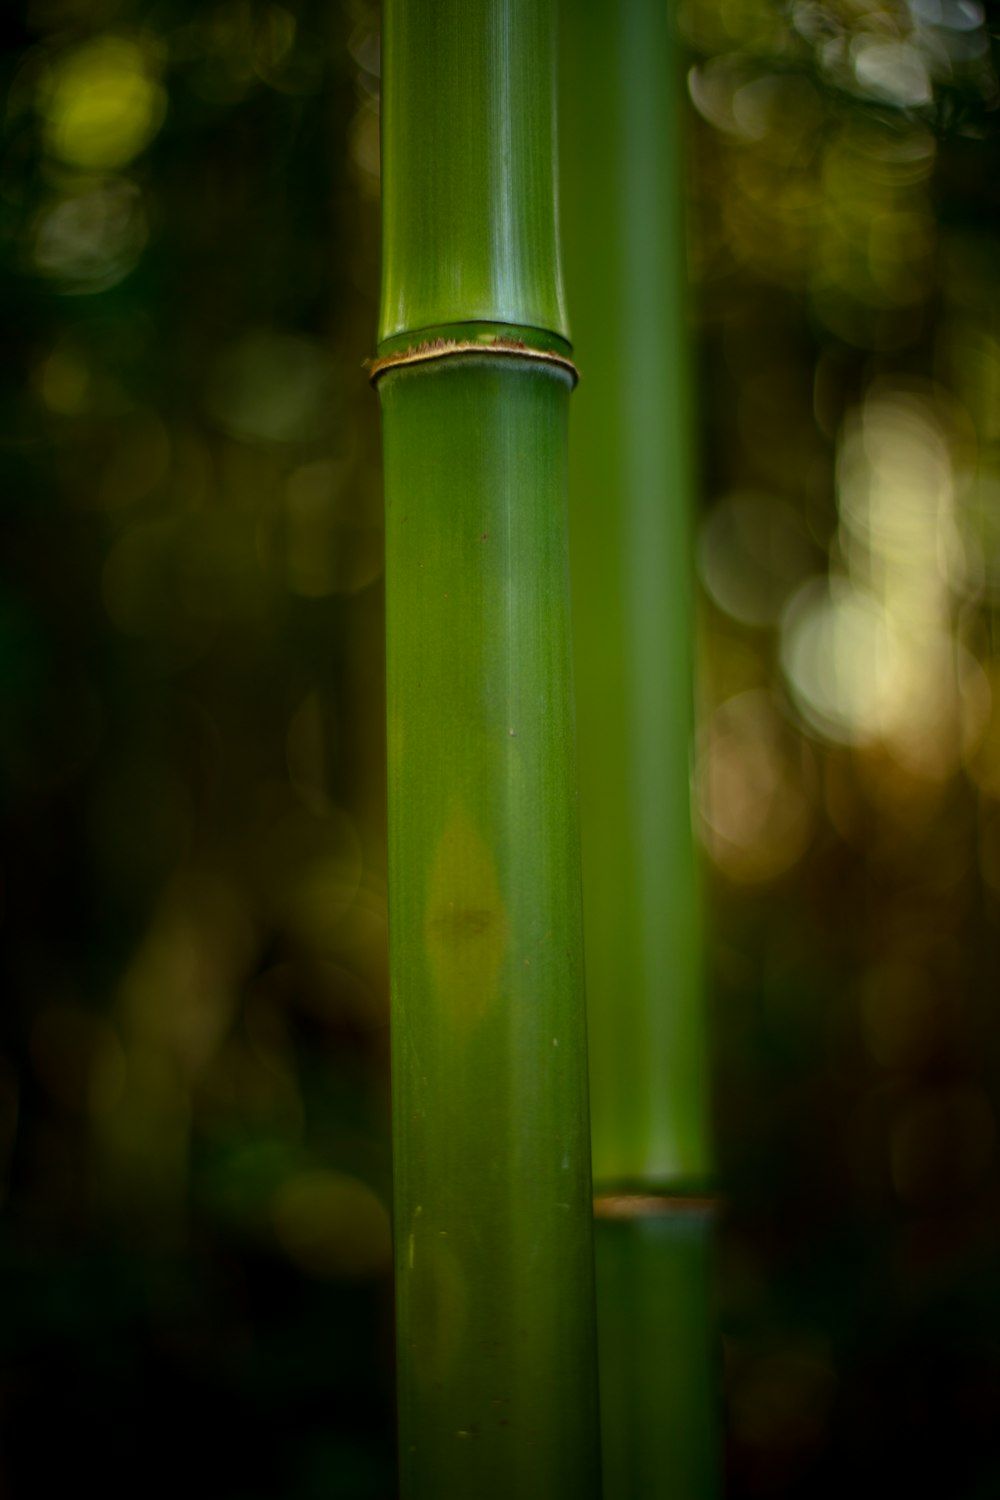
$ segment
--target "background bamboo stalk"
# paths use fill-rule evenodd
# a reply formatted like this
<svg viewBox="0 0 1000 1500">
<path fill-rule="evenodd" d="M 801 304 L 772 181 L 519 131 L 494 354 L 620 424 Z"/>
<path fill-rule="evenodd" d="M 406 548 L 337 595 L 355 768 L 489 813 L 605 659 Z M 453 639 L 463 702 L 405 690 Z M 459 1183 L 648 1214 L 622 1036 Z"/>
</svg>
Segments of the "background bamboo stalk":
<svg viewBox="0 0 1000 1500">
<path fill-rule="evenodd" d="M 670 8 L 649 0 L 619 0 L 611 5 L 575 0 L 563 7 L 563 170 L 567 263 L 578 349 L 588 375 L 575 408 L 571 450 L 571 496 L 593 1126 L 594 1175 L 598 1193 L 666 1194 L 654 1212 L 597 1219 L 597 1251 L 605 1489 L 608 1498 L 713 1494 L 716 1484 L 709 1300 L 710 1215 L 676 1204 L 676 1195 L 704 1192 L 711 1162 L 707 1117 L 707 1050 L 702 990 L 702 922 L 691 820 L 689 774 L 693 695 L 691 374 L 688 357 L 677 67 Z"/>
<path fill-rule="evenodd" d="M 577 349 L 587 371 L 574 403 L 571 457 L 572 547 L 585 877 L 595 1179 L 599 1184 L 638 1180 L 675 1181 L 705 1176 L 709 1163 L 701 967 L 701 917 L 691 824 L 688 770 L 693 717 L 690 398 L 674 65 L 667 9 L 648 0 L 602 5 L 582 0 L 565 8 L 563 197 Z"/>
<path fill-rule="evenodd" d="M 395 1246 L 401 1483 L 407 1497 L 588 1496 L 599 1482 L 586 1060 L 570 657 L 565 427 L 572 377 L 565 365 L 490 351 L 496 334 L 567 352 L 557 253 L 554 204 L 553 17 L 548 7 L 523 0 L 477 0 L 470 4 L 391 0 L 384 8 L 383 275 L 380 356 L 434 337 L 484 340 L 482 350 L 386 368 L 379 376 L 385 467 Z"/>
<path fill-rule="evenodd" d="M 595 1239 L 598 1291 L 604 1491 L 606 1499 L 674 1497 L 701 1500 L 718 1492 L 714 1354 L 711 1333 L 711 1211 L 689 1207 L 630 1218 L 598 1218 Z"/>
</svg>

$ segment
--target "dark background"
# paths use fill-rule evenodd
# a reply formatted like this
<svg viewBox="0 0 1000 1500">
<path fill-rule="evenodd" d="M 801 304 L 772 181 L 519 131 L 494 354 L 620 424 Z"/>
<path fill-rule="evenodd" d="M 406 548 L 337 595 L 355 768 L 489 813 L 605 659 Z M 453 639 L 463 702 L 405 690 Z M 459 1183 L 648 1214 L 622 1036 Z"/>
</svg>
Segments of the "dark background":
<svg viewBox="0 0 1000 1500">
<path fill-rule="evenodd" d="M 378 14 L 371 3 L 38 0 L 3 11 L 0 279 L 0 922 L 0 1494 L 22 1499 L 83 1481 L 105 1493 L 380 1500 L 393 1492 L 380 482 L 376 404 L 361 367 L 375 339 L 378 252 Z M 1000 1494 L 1000 1177 L 998 1167 L 1000 812 L 1000 283 L 997 14 L 974 1 L 692 0 L 679 13 L 689 58 L 690 233 L 700 419 L 698 824 L 708 870 L 717 1142 L 728 1206 L 719 1234 L 720 1395 L 730 1496 L 818 1497 L 875 1490 L 976 1500 Z"/>
</svg>

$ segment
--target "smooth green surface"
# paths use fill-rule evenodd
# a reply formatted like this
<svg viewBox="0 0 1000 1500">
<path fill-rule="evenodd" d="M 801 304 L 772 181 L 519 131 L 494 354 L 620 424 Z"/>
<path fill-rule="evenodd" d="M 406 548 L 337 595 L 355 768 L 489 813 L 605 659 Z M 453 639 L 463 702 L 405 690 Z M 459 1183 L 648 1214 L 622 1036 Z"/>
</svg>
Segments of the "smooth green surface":
<svg viewBox="0 0 1000 1500">
<path fill-rule="evenodd" d="M 679 86 L 675 74 L 669 7 L 653 0 L 568 0 L 563 9 L 561 96 L 566 274 L 574 313 L 575 349 L 583 375 L 572 413 L 570 493 L 595 1182 L 701 1181 L 709 1171 L 700 910 L 689 801 L 693 650 L 689 398 L 678 141 Z"/>
<path fill-rule="evenodd" d="M 717 1445 L 719 1388 L 711 1295 L 711 1221 L 709 1215 L 684 1210 L 625 1221 L 597 1220 L 595 1240 L 598 1291 L 604 1492 L 606 1500 L 707 1500 L 719 1493 L 720 1467 Z"/>
<path fill-rule="evenodd" d="M 403 1496 L 461 1500 L 582 1498 L 596 1493 L 599 1477 L 579 865 L 571 694 L 565 494 L 565 446 L 570 377 L 561 370 L 525 360 L 468 355 L 389 372 L 380 379 L 385 464 L 394 1159 L 401 1470 Z"/>
<path fill-rule="evenodd" d="M 650 0 L 565 0 L 562 107 L 567 271 L 583 381 L 574 402 L 571 442 L 571 497 L 594 1171 L 601 1187 L 702 1184 L 710 1173 L 701 917 L 690 805 L 694 637 L 692 595 L 690 411 L 678 118 L 680 93 L 672 43 L 670 6 Z M 596 1224 L 604 1500 L 709 1500 L 719 1491 L 709 1279 L 710 1222 L 705 1214 L 678 1212 Z"/>
<path fill-rule="evenodd" d="M 558 256 L 553 5 L 535 0 L 385 0 L 382 9 L 382 282 L 379 342 L 452 322 L 485 321 L 536 328 L 568 338 Z"/>
</svg>

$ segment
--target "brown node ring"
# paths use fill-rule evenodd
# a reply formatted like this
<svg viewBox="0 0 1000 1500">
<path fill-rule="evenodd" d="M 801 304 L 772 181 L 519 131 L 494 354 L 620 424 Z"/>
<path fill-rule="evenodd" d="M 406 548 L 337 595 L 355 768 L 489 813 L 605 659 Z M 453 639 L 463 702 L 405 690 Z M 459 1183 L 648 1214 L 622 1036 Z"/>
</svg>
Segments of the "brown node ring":
<svg viewBox="0 0 1000 1500">
<path fill-rule="evenodd" d="M 654 1217 L 684 1215 L 715 1217 L 721 1209 L 721 1202 L 718 1196 L 711 1194 L 682 1194 L 642 1193 L 601 1194 L 594 1198 L 593 1209 L 595 1218 L 624 1220 Z"/>
<path fill-rule="evenodd" d="M 498 337 L 488 343 L 469 340 L 450 340 L 439 338 L 422 343 L 401 352 L 379 357 L 367 362 L 370 384 L 375 385 L 381 376 L 391 369 L 470 354 L 530 359 L 555 366 L 569 372 L 574 388 L 579 379 L 579 372 L 571 359 L 555 351 L 539 349 L 514 338 Z"/>
</svg>

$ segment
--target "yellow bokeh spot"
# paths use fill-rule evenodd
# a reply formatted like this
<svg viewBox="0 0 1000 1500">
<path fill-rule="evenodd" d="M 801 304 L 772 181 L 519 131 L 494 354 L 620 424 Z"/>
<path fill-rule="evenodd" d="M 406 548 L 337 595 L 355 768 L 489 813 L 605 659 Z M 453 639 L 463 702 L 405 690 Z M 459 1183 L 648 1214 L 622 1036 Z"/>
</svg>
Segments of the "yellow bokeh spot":
<svg viewBox="0 0 1000 1500">
<path fill-rule="evenodd" d="M 145 55 L 137 45 L 121 38 L 104 37 L 76 49 L 62 60 L 56 71 L 47 107 L 47 137 L 50 150 L 66 162 L 89 169 L 108 170 L 122 167 L 147 146 L 162 124 L 167 98 L 161 86 L 151 77 Z"/>
<path fill-rule="evenodd" d="M 328 1170 L 311 1170 L 294 1175 L 278 1192 L 272 1206 L 272 1220 L 278 1241 L 291 1260 L 307 1273 L 320 1277 L 351 1278 L 381 1274 L 391 1261 L 391 1239 L 389 1215 L 382 1201 L 370 1187 L 350 1175 Z"/>
<path fill-rule="evenodd" d="M 67 350 L 56 350 L 44 362 L 36 373 L 35 380 L 37 390 L 45 404 L 51 411 L 64 415 L 76 415 L 86 410 L 90 393 L 91 381 L 87 368 L 79 358 Z"/>
</svg>

